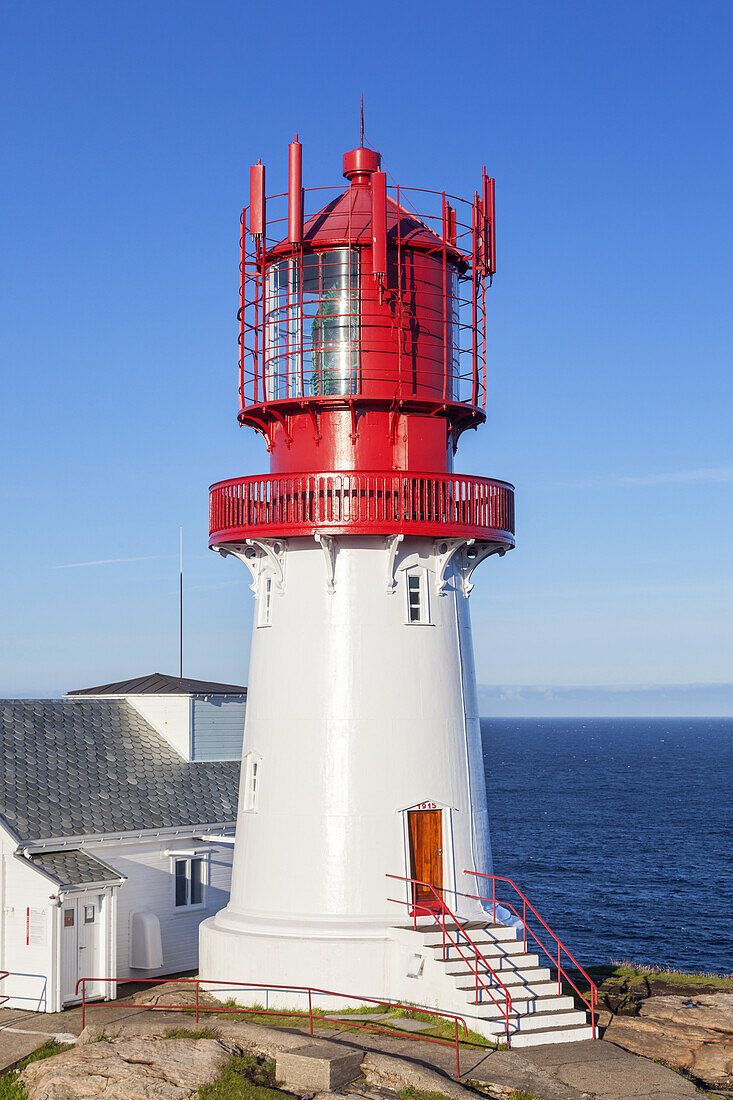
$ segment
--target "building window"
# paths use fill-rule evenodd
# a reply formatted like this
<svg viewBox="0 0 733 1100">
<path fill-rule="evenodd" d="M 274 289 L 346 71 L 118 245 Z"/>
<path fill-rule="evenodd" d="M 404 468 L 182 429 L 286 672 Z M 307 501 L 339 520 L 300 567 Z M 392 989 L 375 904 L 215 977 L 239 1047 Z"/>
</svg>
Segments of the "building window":
<svg viewBox="0 0 733 1100">
<path fill-rule="evenodd" d="M 260 758 L 257 754 L 251 753 L 246 753 L 244 761 L 245 767 L 244 772 L 245 776 L 244 793 L 244 810 L 248 812 L 252 812 L 256 811 L 261 762 Z"/>
<path fill-rule="evenodd" d="M 429 623 L 429 616 L 427 575 L 426 570 L 422 569 L 406 573 L 407 617 L 407 624 L 424 624 Z"/>
<path fill-rule="evenodd" d="M 262 627 L 271 625 L 273 579 L 272 575 L 266 574 L 261 576 L 260 581 L 258 611 L 258 626 Z"/>
<path fill-rule="evenodd" d="M 175 908 L 186 908 L 203 907 L 205 903 L 205 859 L 200 857 L 174 859 L 174 876 Z"/>
</svg>

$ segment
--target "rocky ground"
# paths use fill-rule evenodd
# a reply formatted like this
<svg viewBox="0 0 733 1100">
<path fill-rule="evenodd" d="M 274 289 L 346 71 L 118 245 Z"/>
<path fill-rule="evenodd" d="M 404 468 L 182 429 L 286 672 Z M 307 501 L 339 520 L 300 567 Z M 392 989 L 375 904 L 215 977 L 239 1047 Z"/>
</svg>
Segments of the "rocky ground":
<svg viewBox="0 0 733 1100">
<path fill-rule="evenodd" d="M 621 965 L 616 967 L 599 967 L 591 972 L 599 987 L 600 1031 L 605 1040 L 636 1054 L 667 1064 L 686 1073 L 701 1086 L 722 1091 L 723 1095 L 733 1094 L 733 981 L 714 977 L 647 971 Z"/>
<path fill-rule="evenodd" d="M 692 1100 L 700 1095 L 733 1097 L 733 992 L 687 992 L 658 992 L 653 980 L 606 975 L 601 986 L 603 1041 L 564 1044 L 513 1051 L 466 1047 L 461 1056 L 461 1080 L 455 1080 L 455 1056 L 451 1048 L 417 1042 L 407 1034 L 386 1036 L 356 1029 L 350 1024 L 316 1026 L 316 1044 L 325 1040 L 363 1051 L 360 1078 L 339 1090 L 339 1095 L 370 1100 L 436 1100 L 467 1100 L 480 1094 L 501 1100 Z M 73 1046 L 50 1058 L 27 1065 L 13 1084 L 0 1082 L 0 1100 L 175 1100 L 246 1096 L 248 1100 L 281 1100 L 281 1094 L 269 1090 L 240 1091 L 235 1074 L 232 1092 L 220 1084 L 234 1073 L 250 1073 L 248 1067 L 274 1063 L 280 1051 L 292 1051 L 311 1041 L 307 1028 L 290 1019 L 280 1027 L 265 1026 L 246 1017 L 203 1014 L 200 1022 L 182 1012 L 151 1011 L 151 1006 L 181 1001 L 184 1008 L 193 1002 L 190 988 L 162 986 L 135 997 L 136 1009 L 100 1005 L 91 1010 L 90 1023 Z M 221 1009 L 213 999 L 202 994 L 200 1006 Z M 319 1100 L 328 1100 L 331 1094 L 319 1093 Z"/>
</svg>

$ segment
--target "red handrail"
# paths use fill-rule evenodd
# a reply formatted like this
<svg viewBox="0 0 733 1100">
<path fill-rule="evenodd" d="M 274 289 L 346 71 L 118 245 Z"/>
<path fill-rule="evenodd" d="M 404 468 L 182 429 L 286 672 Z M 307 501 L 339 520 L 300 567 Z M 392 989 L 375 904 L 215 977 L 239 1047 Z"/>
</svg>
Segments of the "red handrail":
<svg viewBox="0 0 733 1100">
<path fill-rule="evenodd" d="M 388 897 L 388 901 L 413 907 L 412 912 L 415 930 L 417 927 L 417 916 L 419 911 L 423 915 L 431 916 L 443 931 L 443 957 L 446 962 L 449 958 L 449 947 L 446 942 L 446 937 L 456 949 L 463 960 L 476 977 L 476 1005 L 481 1003 L 479 986 L 488 993 L 494 1004 L 504 1014 L 507 1039 L 509 1043 L 509 1017 L 512 1011 L 512 1000 L 509 991 L 458 920 L 457 916 L 451 911 L 443 899 L 431 884 L 420 880 L 387 874 L 388 878 L 429 889 L 438 903 L 437 911 L 428 906 L 422 907 L 415 901 L 405 901 Z M 473 965 L 465 956 L 458 941 L 452 936 L 446 925 L 445 913 L 450 916 L 474 952 L 475 959 Z M 494 979 L 505 995 L 505 1003 L 503 1007 L 497 1000 L 492 991 L 479 976 L 479 962 L 481 962 Z"/>
<path fill-rule="evenodd" d="M 1 981 L 10 976 L 10 972 L 6 971 L 0 971 L 0 981 Z M 4 1004 L 10 999 L 8 995 L 0 995 L 0 1005 Z"/>
<path fill-rule="evenodd" d="M 308 1017 L 310 1033 L 313 1037 L 313 1021 L 328 1021 L 332 1017 L 313 1013 L 312 998 L 314 994 L 330 996 L 413 1012 L 419 1011 L 454 1021 L 454 1039 L 450 1041 L 410 1032 L 400 1036 L 440 1045 L 455 1046 L 457 1076 L 460 1077 L 459 1023 L 463 1028 L 464 1039 L 468 1034 L 467 1024 L 462 1016 L 425 1006 L 409 1005 L 389 999 L 380 999 L 312 987 L 202 979 L 194 978 L 162 979 L 166 985 L 175 984 L 195 985 L 195 1019 L 198 1024 L 200 1012 L 266 1015 L 291 1017 L 299 1016 Z M 214 985 L 219 989 L 246 988 L 261 991 L 274 991 L 304 993 L 308 995 L 308 1011 L 253 1008 L 236 1008 L 200 1004 L 200 986 L 202 982 L 207 987 Z M 82 1030 L 85 1026 L 86 1010 L 86 982 L 111 984 L 109 978 L 96 978 L 88 976 L 78 980 L 74 989 L 77 997 L 81 985 L 82 1019 Z M 185 1011 L 191 1006 L 159 1003 L 154 1005 L 125 1005 L 143 1010 Z M 394 1036 L 394 1030 L 367 1024 L 348 1021 L 348 1026 Z M 119 984 L 154 984 L 156 979 L 126 979 Z"/>
<path fill-rule="evenodd" d="M 523 914 L 521 915 L 511 903 L 505 900 L 499 903 L 512 911 L 522 922 L 524 933 L 524 948 L 526 953 L 528 932 L 542 949 L 556 968 L 558 973 L 558 992 L 562 994 L 562 978 L 567 981 L 590 1010 L 593 1038 L 596 1038 L 595 1018 L 598 1004 L 598 988 L 587 973 L 562 943 L 557 936 L 511 879 L 479 872 L 464 870 L 464 874 L 493 880 L 492 899 L 467 893 L 462 896 L 486 902 L 491 901 L 493 906 L 493 919 L 496 923 L 496 882 L 506 882 L 511 886 L 523 901 Z M 528 907 L 557 944 L 557 957 L 549 951 L 527 923 L 527 911 Z M 590 1001 L 584 996 L 561 965 L 561 951 L 569 958 L 579 973 L 584 976 L 589 985 Z"/>
</svg>

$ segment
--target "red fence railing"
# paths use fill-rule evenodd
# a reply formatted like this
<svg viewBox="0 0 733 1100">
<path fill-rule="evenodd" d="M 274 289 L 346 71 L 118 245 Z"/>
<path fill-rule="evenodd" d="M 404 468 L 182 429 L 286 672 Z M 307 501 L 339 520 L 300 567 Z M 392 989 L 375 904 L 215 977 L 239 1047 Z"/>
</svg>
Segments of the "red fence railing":
<svg viewBox="0 0 733 1100">
<path fill-rule="evenodd" d="M 571 954 L 513 881 L 509 878 L 464 870 L 464 873 L 482 879 L 492 880 L 491 898 L 470 894 L 462 895 L 473 899 L 492 904 L 494 922 L 496 922 L 496 909 L 498 905 L 510 910 L 521 920 L 524 932 L 524 950 L 527 951 L 527 939 L 528 933 L 549 959 L 557 970 L 558 994 L 562 994 L 562 983 L 563 979 L 569 983 L 590 1011 L 593 1038 L 597 1037 L 595 1024 L 598 1002 L 598 990 L 596 985 Z M 588 999 L 578 988 L 562 965 L 563 954 L 571 961 L 574 967 L 586 980 L 589 986 Z M 521 914 L 509 900 L 497 900 L 497 883 L 508 883 L 522 901 L 522 910 Z M 552 951 L 548 949 L 528 923 L 527 913 L 528 909 L 556 943 Z"/>
<path fill-rule="evenodd" d="M 312 987 L 226 981 L 222 982 L 215 979 L 181 978 L 165 980 L 164 985 L 187 985 L 195 988 L 195 999 L 192 1005 L 166 1003 L 138 1004 L 115 1000 L 114 1005 L 149 1010 L 194 1012 L 197 1024 L 202 1013 L 241 1014 L 281 1017 L 301 1017 L 309 1022 L 310 1036 L 314 1034 L 313 1027 L 314 1021 L 333 1021 L 332 1017 L 313 1010 L 313 996 L 327 996 L 410 1012 L 420 1012 L 443 1018 L 454 1024 L 454 1038 L 449 1040 L 413 1032 L 405 1032 L 355 1020 L 347 1023 L 348 1028 L 359 1029 L 451 1047 L 455 1048 L 457 1077 L 460 1076 L 460 1024 L 464 1039 L 469 1035 L 465 1018 L 456 1014 L 443 1012 L 434 1008 L 412 1004 L 406 1004 L 388 999 L 379 999 Z M 208 993 L 214 986 L 217 992 L 248 989 L 258 992 L 282 992 L 308 995 L 308 1009 L 269 1009 L 255 1006 L 207 1005 L 201 1003 L 200 991 L 202 983 Z M 85 977 L 77 981 L 75 991 L 78 998 L 81 988 L 82 1030 L 86 1025 L 86 1014 L 88 1002 L 86 998 L 86 982 L 110 984 L 108 978 Z M 121 984 L 137 984 L 154 985 L 150 978 L 126 979 Z M 94 1008 L 103 1007 L 95 996 Z"/>
<path fill-rule="evenodd" d="M 330 472 L 317 474 L 268 475 L 237 478 L 217 483 L 210 488 L 210 545 L 269 533 L 282 537 L 326 531 L 334 533 L 408 533 L 486 539 L 508 547 L 514 546 L 514 491 L 511 485 L 497 480 L 463 475 L 407 474 L 399 472 L 351 473 Z"/>
</svg>

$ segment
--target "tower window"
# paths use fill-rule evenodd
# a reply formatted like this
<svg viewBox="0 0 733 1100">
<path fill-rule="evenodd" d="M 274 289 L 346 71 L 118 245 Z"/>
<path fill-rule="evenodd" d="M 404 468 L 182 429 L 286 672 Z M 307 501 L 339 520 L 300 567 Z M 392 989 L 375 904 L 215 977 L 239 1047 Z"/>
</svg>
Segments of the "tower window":
<svg viewBox="0 0 733 1100">
<path fill-rule="evenodd" d="M 407 612 L 407 624 L 424 624 L 429 623 L 429 615 L 427 581 L 427 575 L 425 570 L 420 570 L 407 573 L 406 578 Z"/>
<path fill-rule="evenodd" d="M 260 580 L 258 614 L 257 623 L 259 627 L 271 626 L 272 598 L 273 579 L 271 575 L 265 573 Z"/>
<path fill-rule="evenodd" d="M 243 809 L 247 812 L 255 812 L 257 807 L 258 789 L 260 774 L 261 759 L 256 753 L 247 753 L 244 760 L 245 767 L 244 772 L 245 781 L 244 786 L 244 798 Z"/>
</svg>

